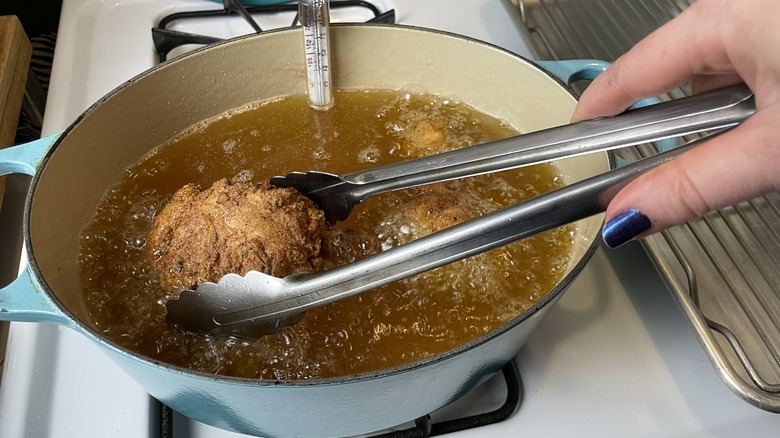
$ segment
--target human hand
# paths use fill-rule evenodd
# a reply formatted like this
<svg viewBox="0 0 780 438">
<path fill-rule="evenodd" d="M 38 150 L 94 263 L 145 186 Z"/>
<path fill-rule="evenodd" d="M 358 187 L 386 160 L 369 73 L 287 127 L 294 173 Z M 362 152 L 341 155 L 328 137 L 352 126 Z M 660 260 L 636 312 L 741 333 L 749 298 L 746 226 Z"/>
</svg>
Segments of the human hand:
<svg viewBox="0 0 780 438">
<path fill-rule="evenodd" d="M 693 92 L 701 92 L 745 81 L 756 96 L 757 112 L 738 127 L 727 132 L 638 178 L 619 192 L 608 207 L 603 237 L 608 246 L 615 247 L 635 238 L 648 235 L 722 207 L 748 200 L 768 192 L 780 190 L 780 25 L 780 0 L 698 0 L 680 15 L 644 39 L 595 79 L 583 94 L 575 110 L 573 121 L 620 113 L 639 100 L 666 92 L 690 81 Z"/>
</svg>

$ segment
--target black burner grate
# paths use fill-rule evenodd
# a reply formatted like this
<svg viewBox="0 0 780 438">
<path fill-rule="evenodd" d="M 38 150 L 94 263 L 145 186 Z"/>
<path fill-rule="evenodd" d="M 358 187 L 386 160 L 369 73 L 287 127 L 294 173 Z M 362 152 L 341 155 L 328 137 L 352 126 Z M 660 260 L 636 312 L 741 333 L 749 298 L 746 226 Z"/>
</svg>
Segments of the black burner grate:
<svg viewBox="0 0 780 438">
<path fill-rule="evenodd" d="M 407 429 L 376 435 L 371 438 L 426 438 L 498 423 L 508 418 L 518 410 L 523 398 L 523 383 L 514 360 L 505 365 L 502 370 L 507 392 L 505 400 L 501 407 L 489 412 L 436 423 L 432 423 L 430 414 L 415 420 L 415 426 Z"/>
<path fill-rule="evenodd" d="M 498 423 L 512 416 L 519 408 L 523 398 L 524 385 L 515 361 L 513 359 L 502 368 L 502 373 L 506 387 L 506 397 L 504 403 L 498 409 L 480 414 L 434 423 L 429 414 L 414 420 L 415 426 L 405 429 L 372 436 L 372 438 L 426 438 Z M 174 432 L 173 411 L 167 406 L 158 402 L 159 410 L 160 438 L 173 438 Z"/>
<path fill-rule="evenodd" d="M 171 14 L 163 18 L 156 27 L 152 28 L 152 36 L 159 62 L 164 62 L 172 50 L 183 45 L 208 45 L 222 40 L 222 38 L 172 30 L 167 27 L 176 22 L 213 17 L 243 17 L 256 33 L 264 31 L 257 23 L 252 15 L 269 14 L 275 14 L 285 12 L 296 12 L 290 27 L 299 26 L 298 7 L 297 3 L 276 5 L 245 7 L 236 0 L 223 0 L 223 9 L 181 12 Z M 374 17 L 366 21 L 370 22 L 391 24 L 395 23 L 395 11 L 391 9 L 383 13 L 374 5 L 368 1 L 356 0 L 331 0 L 330 5 L 331 11 L 347 8 L 362 8 Z"/>
</svg>

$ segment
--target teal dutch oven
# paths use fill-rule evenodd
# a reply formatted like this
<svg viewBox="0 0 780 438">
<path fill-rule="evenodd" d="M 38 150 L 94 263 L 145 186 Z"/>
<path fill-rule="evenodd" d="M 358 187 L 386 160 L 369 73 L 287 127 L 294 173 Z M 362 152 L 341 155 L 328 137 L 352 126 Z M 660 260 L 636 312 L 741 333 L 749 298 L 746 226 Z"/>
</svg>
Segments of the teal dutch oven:
<svg viewBox="0 0 780 438">
<path fill-rule="evenodd" d="M 370 373 L 302 381 L 258 380 L 211 375 L 162 363 L 128 350 L 107 339 L 93 328 L 80 288 L 78 257 L 80 232 L 91 219 L 102 196 L 123 177 L 124 171 L 155 147 L 200 121 L 249 103 L 287 95 L 306 93 L 301 32 L 288 29 L 234 39 L 195 51 L 158 66 L 126 82 L 93 105 L 60 134 L 0 151 L 0 176 L 15 173 L 33 175 L 24 211 L 23 226 L 28 266 L 14 282 L 0 290 L 0 320 L 54 323 L 69 327 L 93 341 L 154 397 L 192 419 L 229 430 L 266 437 L 325 437 L 357 435 L 385 429 L 425 415 L 453 401 L 498 371 L 517 354 L 534 328 L 585 265 L 594 250 L 603 218 L 596 216 L 576 223 L 574 256 L 562 281 L 541 301 L 506 324 L 477 339 L 430 358 Z M 419 84 L 430 93 L 454 97 L 527 132 L 567 123 L 577 102 L 566 83 L 594 77 L 606 64 L 594 61 L 537 64 L 489 44 L 456 35 L 410 27 L 362 24 L 332 26 L 332 52 L 334 86 L 341 88 L 401 89 L 408 84 Z M 611 169 L 611 159 L 606 153 L 562 160 L 556 164 L 572 183 Z"/>
</svg>

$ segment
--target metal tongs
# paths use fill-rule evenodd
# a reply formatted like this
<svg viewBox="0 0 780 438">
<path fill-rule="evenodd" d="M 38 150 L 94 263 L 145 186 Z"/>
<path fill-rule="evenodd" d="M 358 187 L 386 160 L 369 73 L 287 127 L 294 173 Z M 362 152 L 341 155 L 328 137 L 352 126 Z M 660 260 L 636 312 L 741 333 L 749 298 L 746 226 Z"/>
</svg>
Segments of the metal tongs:
<svg viewBox="0 0 780 438">
<path fill-rule="evenodd" d="M 753 93 L 746 86 L 736 86 L 704 94 L 631 110 L 617 116 L 580 122 L 422 158 L 339 176 L 315 172 L 293 174 L 272 180 L 273 184 L 295 187 L 315 201 L 324 211 L 329 222 L 345 219 L 354 206 L 378 193 L 535 164 L 561 158 L 603 151 L 711 130 L 708 135 L 670 150 L 508 207 L 341 267 L 320 274 L 299 273 L 280 279 L 253 270 L 245 275 L 228 274 L 216 283 L 205 282 L 195 290 L 184 290 L 178 299 L 167 301 L 168 320 L 196 330 L 253 339 L 299 322 L 307 311 L 416 274 L 496 248 L 550 229 L 601 213 L 620 189 L 641 174 L 736 126 L 755 112 Z"/>
</svg>

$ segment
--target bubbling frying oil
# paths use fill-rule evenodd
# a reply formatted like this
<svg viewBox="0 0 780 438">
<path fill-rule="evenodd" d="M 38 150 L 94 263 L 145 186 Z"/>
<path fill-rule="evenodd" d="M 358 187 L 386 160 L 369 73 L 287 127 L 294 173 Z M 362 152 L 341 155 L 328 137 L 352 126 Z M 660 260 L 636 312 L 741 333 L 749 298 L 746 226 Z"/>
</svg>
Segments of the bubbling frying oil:
<svg viewBox="0 0 780 438">
<path fill-rule="evenodd" d="M 80 265 L 84 294 L 94 327 L 116 343 L 157 360 L 210 373 L 277 380 L 340 376 L 382 369 L 441 353 L 478 337 L 516 317 L 554 287 L 561 278 L 570 257 L 573 228 L 563 227 L 309 312 L 301 323 L 251 343 L 233 338 L 217 339 L 169 327 L 165 321 L 165 296 L 145 255 L 146 236 L 156 215 L 176 190 L 190 182 L 204 189 L 222 177 L 258 182 L 292 171 L 319 170 L 340 174 L 407 159 L 415 154 L 411 132 L 421 120 L 445 128 L 447 148 L 463 147 L 517 134 L 510 127 L 467 106 L 428 95 L 415 95 L 386 91 L 336 91 L 336 104 L 326 112 L 311 110 L 304 95 L 259 104 L 204 122 L 156 149 L 129 170 L 119 184 L 109 190 L 81 239 Z M 350 219 L 333 227 L 329 241 L 327 267 L 332 268 L 404 243 L 426 234 L 419 218 L 405 214 L 405 207 L 416 195 L 412 190 L 380 195 L 355 208 Z M 563 185 L 554 165 L 542 165 L 449 183 L 466 193 L 466 208 L 482 214 Z"/>
</svg>

